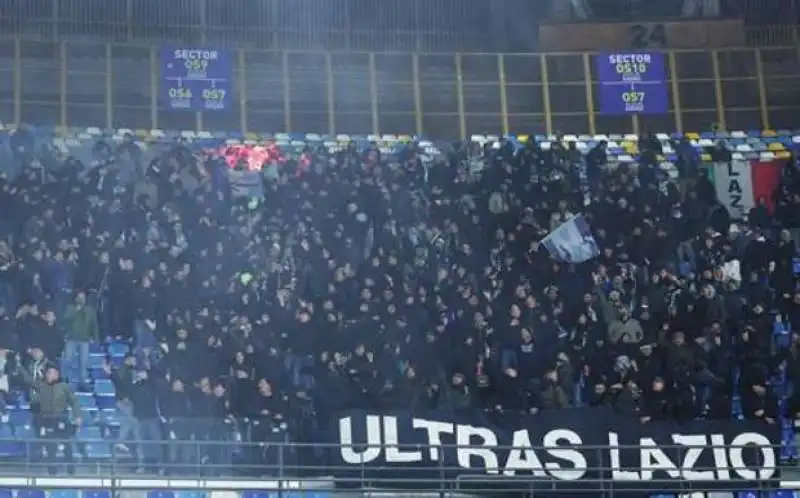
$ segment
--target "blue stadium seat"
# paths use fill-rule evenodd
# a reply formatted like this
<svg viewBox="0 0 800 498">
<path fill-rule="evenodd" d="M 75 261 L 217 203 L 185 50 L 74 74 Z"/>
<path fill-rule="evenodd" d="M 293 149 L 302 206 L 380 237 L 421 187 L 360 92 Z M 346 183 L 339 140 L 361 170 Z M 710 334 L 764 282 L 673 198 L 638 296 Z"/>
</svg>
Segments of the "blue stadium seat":
<svg viewBox="0 0 800 498">
<path fill-rule="evenodd" d="M 192 490 L 188 491 L 178 491 L 176 494 L 176 498 L 207 498 L 208 495 L 209 494 L 201 491 Z"/>
<path fill-rule="evenodd" d="M 796 491 L 789 489 L 783 489 L 781 490 L 769 491 L 769 498 L 797 498 L 798 494 Z"/>
<path fill-rule="evenodd" d="M 91 379 L 95 380 L 95 381 L 99 379 L 107 379 L 109 378 L 108 374 L 104 371 L 102 367 L 97 367 L 99 368 L 90 368 L 90 375 Z"/>
<path fill-rule="evenodd" d="M 147 492 L 147 498 L 175 498 L 174 492 L 169 490 L 153 490 Z"/>
<path fill-rule="evenodd" d="M 106 361 L 104 353 L 99 355 L 90 355 L 88 363 L 88 368 L 91 370 L 98 369 L 102 369 Z"/>
<path fill-rule="evenodd" d="M 112 492 L 109 490 L 82 490 L 83 498 L 112 498 Z"/>
<path fill-rule="evenodd" d="M 112 358 L 119 357 L 124 357 L 128 352 L 130 348 L 128 344 L 121 342 L 113 342 L 108 345 L 108 353 Z"/>
<path fill-rule="evenodd" d="M 121 433 L 121 429 L 120 425 L 109 425 L 106 429 L 106 439 L 110 441 L 118 441 Z"/>
<path fill-rule="evenodd" d="M 116 409 L 106 409 L 100 411 L 98 415 L 98 422 L 110 426 L 119 426 L 119 420 L 118 415 Z"/>
<path fill-rule="evenodd" d="M 96 423 L 97 415 L 98 411 L 82 411 L 83 424 L 86 425 L 93 425 Z"/>
<path fill-rule="evenodd" d="M 282 493 L 284 498 L 328 498 L 331 496 L 327 493 L 320 493 L 305 491 L 287 491 Z"/>
<path fill-rule="evenodd" d="M 99 410 L 106 410 L 114 408 L 116 401 L 116 395 L 99 395 L 95 398 L 96 400 L 97 406 Z"/>
<path fill-rule="evenodd" d="M 13 490 L 2 488 L 4 489 L 0 489 L 0 498 L 13 498 L 14 493 Z"/>
<path fill-rule="evenodd" d="M 773 334 L 774 342 L 776 346 L 781 348 L 785 348 L 789 346 L 791 341 L 791 335 L 789 330 L 785 323 L 780 321 L 776 318 L 773 325 Z"/>
<path fill-rule="evenodd" d="M 271 498 L 271 493 L 267 491 L 257 490 L 247 490 L 242 492 L 242 498 Z"/>
<path fill-rule="evenodd" d="M 76 490 L 62 489 L 58 489 L 56 490 L 52 490 L 48 492 L 50 498 L 80 498 L 80 492 Z"/>
<path fill-rule="evenodd" d="M 113 382 L 109 379 L 97 379 L 94 384 L 94 393 L 98 396 L 115 396 L 115 390 Z"/>
<path fill-rule="evenodd" d="M 32 418 L 30 411 L 17 408 L 14 408 L 8 412 L 9 418 L 9 423 L 13 426 L 30 425 Z"/>
<path fill-rule="evenodd" d="M 12 457 L 21 456 L 23 453 L 23 447 L 21 443 L 12 440 L 15 436 L 11 428 L 12 427 L 4 426 L 0 428 L 0 457 Z M 0 498 L 2 498 L 2 490 L 0 490 Z"/>
<path fill-rule="evenodd" d="M 16 438 L 21 439 L 35 439 L 37 436 L 34 429 L 29 423 L 25 425 L 15 426 L 14 429 L 14 434 Z"/>
<path fill-rule="evenodd" d="M 95 411 L 98 409 L 95 397 L 89 393 L 77 393 L 76 396 L 78 400 L 80 406 L 82 410 L 87 411 Z"/>
<path fill-rule="evenodd" d="M 17 498 L 47 498 L 47 494 L 46 494 L 45 490 L 41 489 L 33 488 L 24 488 L 17 491 Z"/>
</svg>

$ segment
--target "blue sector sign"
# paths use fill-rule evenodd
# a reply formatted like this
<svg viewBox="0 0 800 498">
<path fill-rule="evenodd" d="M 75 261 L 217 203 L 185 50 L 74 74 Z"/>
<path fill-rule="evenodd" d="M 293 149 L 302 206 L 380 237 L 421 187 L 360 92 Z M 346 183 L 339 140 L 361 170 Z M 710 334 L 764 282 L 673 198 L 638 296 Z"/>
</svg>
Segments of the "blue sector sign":
<svg viewBox="0 0 800 498">
<path fill-rule="evenodd" d="M 668 100 L 665 61 L 663 53 L 643 52 L 632 52 L 628 53 L 602 53 L 596 56 L 595 62 L 599 85 L 600 107 L 601 113 L 614 115 L 638 113 L 647 114 L 660 114 L 668 112 Z"/>
<path fill-rule="evenodd" d="M 231 52 L 207 48 L 163 48 L 161 56 L 161 77 L 162 81 L 161 92 L 162 102 L 170 109 L 203 111 L 210 110 L 216 111 L 228 109 L 231 101 L 232 57 Z"/>
</svg>

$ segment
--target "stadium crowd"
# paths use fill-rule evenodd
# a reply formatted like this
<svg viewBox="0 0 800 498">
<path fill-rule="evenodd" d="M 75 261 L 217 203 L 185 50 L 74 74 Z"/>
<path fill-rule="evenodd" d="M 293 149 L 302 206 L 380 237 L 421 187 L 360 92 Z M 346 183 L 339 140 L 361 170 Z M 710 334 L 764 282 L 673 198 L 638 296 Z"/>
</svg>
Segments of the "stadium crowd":
<svg viewBox="0 0 800 498">
<path fill-rule="evenodd" d="M 262 441 L 277 437 L 313 442 L 337 410 L 354 408 L 523 410 L 529 412 L 609 404 L 639 420 L 745 417 L 775 423 L 800 416 L 800 392 L 787 398 L 777 391 L 775 377 L 800 382 L 800 289 L 793 262 L 800 248 L 800 174 L 793 160 L 786 165 L 774 199 L 762 200 L 744 220 L 732 220 L 690 146 L 680 157 L 676 179 L 658 165 L 658 140 L 642 140 L 638 164 L 608 164 L 603 143 L 584 156 L 568 143 L 543 150 L 533 140 L 520 148 L 503 139 L 496 147 L 455 144 L 443 155 L 431 158 L 412 143 L 392 154 L 350 145 L 337 152 L 309 149 L 299 157 L 269 155 L 262 200 L 236 196 L 229 185 L 225 160 L 180 142 L 149 162 L 133 141 L 98 141 L 91 165 L 35 148 L 31 130 L 22 127 L 9 139 L 13 167 L 0 178 L 0 380 L 3 403 L 29 399 L 36 434 L 45 439 L 68 437 L 82 426 L 101 423 L 82 413 L 78 396 L 106 377 L 114 380 L 118 451 L 128 452 L 144 470 L 184 471 L 180 465 L 203 460 L 218 464 L 211 472 L 226 472 L 236 458 L 261 462 L 269 455 L 234 455 L 234 445 L 214 445 L 213 441 Z M 548 233 L 582 213 L 600 254 L 575 264 L 551 254 L 541 242 Z M 131 345 L 121 361 L 91 365 L 92 348 L 108 343 Z M 166 442 L 163 446 L 139 444 L 141 440 Z M 54 444 L 45 452 L 53 465 Z M 299 459 L 322 457 L 314 450 Z"/>
</svg>

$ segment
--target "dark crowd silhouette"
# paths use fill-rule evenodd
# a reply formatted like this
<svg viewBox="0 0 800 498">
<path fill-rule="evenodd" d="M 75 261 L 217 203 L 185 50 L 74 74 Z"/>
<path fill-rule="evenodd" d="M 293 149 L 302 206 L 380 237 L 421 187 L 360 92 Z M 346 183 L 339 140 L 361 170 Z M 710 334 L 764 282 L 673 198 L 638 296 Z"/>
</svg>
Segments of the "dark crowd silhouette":
<svg viewBox="0 0 800 498">
<path fill-rule="evenodd" d="M 310 445 L 284 451 L 279 442 L 318 442 L 336 412 L 346 409 L 540 411 L 610 405 L 637 421 L 745 418 L 786 425 L 784 459 L 794 459 L 792 421 L 800 415 L 800 399 L 791 387 L 800 379 L 800 263 L 800 175 L 793 159 L 785 163 L 773 198 L 760 200 L 744 219 L 734 220 L 718 199 L 697 147 L 654 136 L 641 140 L 634 162 L 609 161 L 604 140 L 585 151 L 556 137 L 439 144 L 417 138 L 392 145 L 355 137 L 345 145 L 311 137 L 300 149 L 275 136 L 259 151 L 255 185 L 242 192 L 237 183 L 254 166 L 247 156 L 253 146 L 211 148 L 205 139 L 166 136 L 157 148 L 130 135 L 96 135 L 82 150 L 52 147 L 52 140 L 33 127 L 24 126 L 2 137 L 4 167 L 0 183 L 0 410 L 0 456 L 9 464 L 58 474 L 113 460 L 145 473 L 197 474 L 199 464 L 207 475 L 270 475 L 279 464 L 297 473 L 301 464 L 325 470 L 325 450 Z M 597 252 L 577 264 L 544 247 L 545 236 L 580 215 Z M 669 169 L 659 159 L 663 147 L 681 151 Z M 732 159 L 722 140 L 713 159 Z"/>
</svg>

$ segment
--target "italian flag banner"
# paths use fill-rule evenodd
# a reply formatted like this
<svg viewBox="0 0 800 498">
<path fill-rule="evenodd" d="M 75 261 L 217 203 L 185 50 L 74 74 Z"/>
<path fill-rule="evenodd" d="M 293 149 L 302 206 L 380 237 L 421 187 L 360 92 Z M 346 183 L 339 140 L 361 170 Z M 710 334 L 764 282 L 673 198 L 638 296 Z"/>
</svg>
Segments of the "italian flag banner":
<svg viewBox="0 0 800 498">
<path fill-rule="evenodd" d="M 771 213 L 774 207 L 773 195 L 779 184 L 781 173 L 785 160 L 760 161 L 734 160 L 730 162 L 714 162 L 709 170 L 709 176 L 715 187 L 718 199 L 729 211 L 731 218 L 736 219 L 743 219 L 755 205 L 759 199 L 763 198 Z"/>
</svg>

